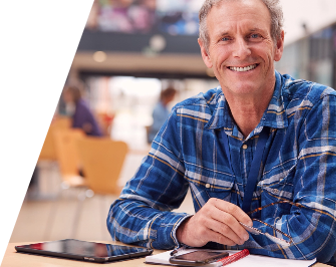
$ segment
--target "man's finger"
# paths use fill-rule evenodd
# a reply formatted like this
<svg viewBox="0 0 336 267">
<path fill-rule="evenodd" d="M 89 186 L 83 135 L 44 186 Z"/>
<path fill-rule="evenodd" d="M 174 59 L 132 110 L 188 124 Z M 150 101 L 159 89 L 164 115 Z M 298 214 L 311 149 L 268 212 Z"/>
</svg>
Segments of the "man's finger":
<svg viewBox="0 0 336 267">
<path fill-rule="evenodd" d="M 253 224 L 251 218 L 239 207 L 238 206 L 228 202 L 218 199 L 213 198 L 208 201 L 212 201 L 215 207 L 216 207 L 222 211 L 230 214 L 238 221 L 243 223 L 249 226 L 253 226 Z"/>
<path fill-rule="evenodd" d="M 224 237 L 223 240 L 231 240 L 230 245 L 235 245 L 237 244 L 242 245 L 248 238 L 247 239 L 241 238 L 244 237 L 245 231 L 243 227 L 243 230 L 242 237 L 241 237 L 228 225 L 222 222 L 221 222 L 215 218 L 211 219 L 213 220 L 209 220 L 208 227 L 212 231 L 217 233 Z M 217 240 L 220 237 L 216 237 Z M 221 244 L 224 244 L 222 240 Z M 212 240 L 216 242 L 218 241 Z M 228 245 L 230 244 L 226 244 L 224 245 Z M 239 225 L 238 221 L 237 224 Z"/>
<path fill-rule="evenodd" d="M 208 235 L 210 240 L 217 243 L 230 246 L 234 246 L 238 244 L 237 243 L 219 233 L 210 230 Z"/>
</svg>

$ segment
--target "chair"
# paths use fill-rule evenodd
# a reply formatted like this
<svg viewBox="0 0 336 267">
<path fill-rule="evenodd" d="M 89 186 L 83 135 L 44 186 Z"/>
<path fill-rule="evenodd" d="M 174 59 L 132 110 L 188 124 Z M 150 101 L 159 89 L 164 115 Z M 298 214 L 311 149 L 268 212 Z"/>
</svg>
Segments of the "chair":
<svg viewBox="0 0 336 267">
<path fill-rule="evenodd" d="M 87 137 L 77 140 L 79 156 L 82 163 L 83 170 L 88 188 L 92 190 L 94 194 L 102 195 L 104 197 L 107 195 L 120 195 L 121 189 L 118 185 L 118 180 L 128 151 L 128 147 L 126 143 L 121 141 L 115 141 L 108 138 L 101 138 Z M 102 204 L 100 209 L 102 217 L 107 213 L 104 207 L 104 202 L 105 198 L 101 198 Z M 102 230 L 104 232 L 103 227 Z"/>
<path fill-rule="evenodd" d="M 83 131 L 79 129 L 70 129 L 66 130 L 55 130 L 53 134 L 54 136 L 55 147 L 57 158 L 59 165 L 60 171 L 62 178 L 62 183 L 64 188 L 83 186 L 85 186 L 85 182 L 83 178 L 80 174 L 81 165 L 77 149 L 77 140 L 84 137 L 85 135 Z"/>
<path fill-rule="evenodd" d="M 70 117 L 66 116 L 57 116 L 54 120 L 52 124 L 53 125 L 57 127 L 59 129 L 70 129 L 71 127 L 71 123 L 72 119 Z"/>
<path fill-rule="evenodd" d="M 94 193 L 103 195 L 110 194 L 120 194 L 121 190 L 118 185 L 119 176 L 123 166 L 124 161 L 128 151 L 128 147 L 126 143 L 122 141 L 115 141 L 108 138 L 101 138 L 88 137 L 77 140 L 77 142 L 79 157 L 82 163 L 83 171 L 88 186 Z"/>
<path fill-rule="evenodd" d="M 86 197 L 90 197 L 93 195 L 90 189 L 89 192 L 85 180 L 80 174 L 81 165 L 78 154 L 76 142 L 85 136 L 84 132 L 79 129 L 60 129 L 53 131 L 53 133 L 56 155 L 62 180 L 59 193 L 59 197 L 64 190 L 73 188 L 77 189 L 81 189 L 81 191 L 78 195 L 79 202 L 78 203 L 78 207 L 75 214 L 74 224 L 71 235 L 73 237 L 75 236 L 76 226 L 78 222 L 79 212 L 83 201 Z M 55 204 L 59 203 L 55 201 L 51 209 L 47 225 L 51 227 L 47 228 L 45 234 L 45 238 L 47 241 L 49 234 L 48 230 L 52 228 L 54 218 L 58 205 Z"/>
</svg>

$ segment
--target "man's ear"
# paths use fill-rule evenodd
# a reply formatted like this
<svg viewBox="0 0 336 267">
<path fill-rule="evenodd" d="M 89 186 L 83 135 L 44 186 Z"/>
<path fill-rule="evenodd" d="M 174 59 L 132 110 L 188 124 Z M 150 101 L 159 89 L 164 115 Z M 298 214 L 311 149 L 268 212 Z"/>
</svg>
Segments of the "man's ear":
<svg viewBox="0 0 336 267">
<path fill-rule="evenodd" d="M 284 31 L 282 30 L 280 37 L 277 41 L 277 42 L 275 50 L 274 60 L 277 61 L 279 61 L 281 58 L 283 53 L 284 43 Z"/>
<path fill-rule="evenodd" d="M 206 49 L 201 39 L 199 38 L 198 37 L 198 41 L 201 51 L 201 53 L 203 60 L 205 64 L 208 68 L 212 68 L 213 65 L 209 54 Z"/>
</svg>

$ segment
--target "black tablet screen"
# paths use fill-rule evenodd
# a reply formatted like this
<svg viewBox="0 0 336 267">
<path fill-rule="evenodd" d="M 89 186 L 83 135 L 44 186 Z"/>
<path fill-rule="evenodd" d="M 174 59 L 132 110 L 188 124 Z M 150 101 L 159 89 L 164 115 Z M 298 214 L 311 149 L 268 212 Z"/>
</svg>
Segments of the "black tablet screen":
<svg viewBox="0 0 336 267">
<path fill-rule="evenodd" d="M 29 249 L 36 251 L 36 252 L 41 251 L 55 252 L 57 253 L 75 255 L 87 257 L 97 257 L 101 258 L 110 257 L 116 257 L 127 254 L 136 254 L 147 250 L 146 249 L 133 247 L 115 245 L 99 243 L 89 242 L 70 239 L 66 239 L 68 240 L 63 240 L 32 244 L 28 245 L 18 246 L 18 248 Z"/>
</svg>

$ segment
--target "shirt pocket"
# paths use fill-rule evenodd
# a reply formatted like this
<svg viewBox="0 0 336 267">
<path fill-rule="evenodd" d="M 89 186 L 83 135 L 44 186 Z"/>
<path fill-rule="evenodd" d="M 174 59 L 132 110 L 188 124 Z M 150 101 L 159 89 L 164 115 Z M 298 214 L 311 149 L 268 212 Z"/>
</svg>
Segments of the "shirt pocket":
<svg viewBox="0 0 336 267">
<path fill-rule="evenodd" d="M 270 169 L 264 171 L 263 178 L 259 181 L 258 186 L 262 191 L 268 195 L 263 197 L 269 197 L 271 201 L 288 200 L 293 200 L 293 193 L 294 189 L 293 182 L 297 160 L 293 159 L 284 163 L 274 166 Z"/>
<path fill-rule="evenodd" d="M 228 201 L 230 201 L 231 193 L 233 189 L 234 185 L 235 178 L 232 174 L 218 171 L 210 170 L 204 168 L 196 167 L 198 168 L 187 168 L 186 173 L 186 178 L 188 179 L 193 199 L 196 212 L 211 198 L 216 198 Z"/>
</svg>

